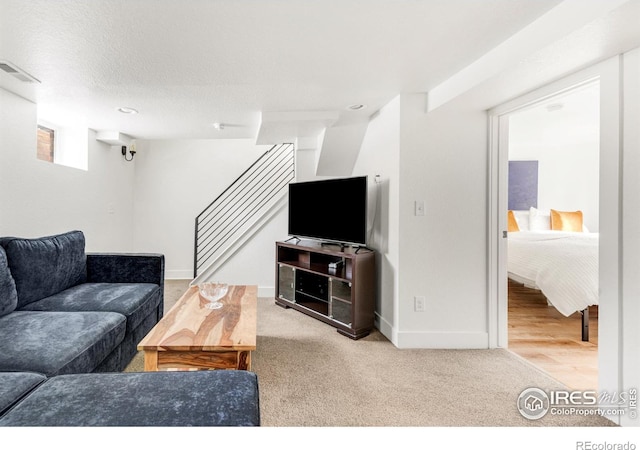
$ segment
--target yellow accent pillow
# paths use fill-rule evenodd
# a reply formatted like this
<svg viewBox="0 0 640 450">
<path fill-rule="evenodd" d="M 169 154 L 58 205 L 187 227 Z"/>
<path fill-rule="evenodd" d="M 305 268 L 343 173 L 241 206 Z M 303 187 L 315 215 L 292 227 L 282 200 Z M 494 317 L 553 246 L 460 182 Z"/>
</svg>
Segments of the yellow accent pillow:
<svg viewBox="0 0 640 450">
<path fill-rule="evenodd" d="M 559 211 L 551 209 L 551 229 L 553 230 L 583 232 L 583 215 L 582 211 L 569 212 L 563 211 Z"/>
<path fill-rule="evenodd" d="M 512 210 L 508 210 L 508 232 L 520 232 L 519 227 L 514 214 Z"/>
</svg>

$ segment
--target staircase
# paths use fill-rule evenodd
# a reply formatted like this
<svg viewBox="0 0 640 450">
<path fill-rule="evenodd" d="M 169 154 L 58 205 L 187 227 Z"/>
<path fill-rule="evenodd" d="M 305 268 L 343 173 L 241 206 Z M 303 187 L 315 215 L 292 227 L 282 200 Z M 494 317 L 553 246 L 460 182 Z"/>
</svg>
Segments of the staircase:
<svg viewBox="0 0 640 450">
<path fill-rule="evenodd" d="M 193 285 L 198 283 L 221 267 L 231 255 L 239 249 L 276 213 L 283 207 L 287 200 L 288 184 L 295 179 L 295 153 L 294 144 L 276 144 L 258 158 L 255 162 L 195 218 L 194 275 Z"/>
</svg>

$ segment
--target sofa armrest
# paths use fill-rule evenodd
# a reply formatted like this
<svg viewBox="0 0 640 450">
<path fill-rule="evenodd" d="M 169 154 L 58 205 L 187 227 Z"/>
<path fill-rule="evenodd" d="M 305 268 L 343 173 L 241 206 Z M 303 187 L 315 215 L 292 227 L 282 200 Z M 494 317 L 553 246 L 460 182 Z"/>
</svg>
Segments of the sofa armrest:
<svg viewBox="0 0 640 450">
<path fill-rule="evenodd" d="M 154 283 L 164 288 L 164 255 L 160 254 L 129 253 L 87 253 L 87 281 L 92 282 L 115 283 Z"/>
</svg>

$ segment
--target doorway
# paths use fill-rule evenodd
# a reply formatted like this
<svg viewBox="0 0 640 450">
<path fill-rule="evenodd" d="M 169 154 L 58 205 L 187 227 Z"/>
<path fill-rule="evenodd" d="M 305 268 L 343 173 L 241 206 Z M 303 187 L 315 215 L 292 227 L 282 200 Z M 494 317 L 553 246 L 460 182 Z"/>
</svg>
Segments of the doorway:
<svg viewBox="0 0 640 450">
<path fill-rule="evenodd" d="M 596 390 L 598 386 L 598 310 L 597 302 L 598 270 L 600 114 L 599 107 L 600 90 L 598 81 L 584 84 L 508 114 L 508 208 L 517 220 L 517 226 L 509 232 L 507 256 L 508 348 L 574 390 Z M 550 210 L 567 212 L 573 217 L 580 217 L 580 233 L 551 230 Z M 588 333 L 586 340 L 582 335 L 583 306 L 587 307 Z M 568 308 L 576 300 L 586 302 L 576 310 Z M 540 286 L 526 276 L 536 272 Z M 569 259 L 564 252 L 575 252 Z M 555 273 L 548 272 L 551 267 Z"/>
<path fill-rule="evenodd" d="M 640 228 L 640 215 L 637 208 L 639 194 L 637 174 L 640 166 L 638 147 L 638 86 L 639 52 L 633 51 L 606 60 L 506 102 L 487 111 L 489 127 L 487 231 L 488 259 L 488 335 L 490 348 L 508 348 L 506 259 L 507 243 L 507 183 L 509 114 L 581 85 L 598 80 L 600 88 L 599 230 L 598 355 L 598 392 L 621 392 L 635 387 L 640 361 L 637 354 L 639 338 L 637 332 L 638 295 L 640 283 L 638 276 L 638 249 L 640 242 L 635 231 Z M 619 424 L 638 424 L 635 418 L 611 414 L 610 419 Z"/>
<path fill-rule="evenodd" d="M 620 190 L 622 149 L 621 144 L 621 109 L 620 58 L 616 57 L 577 72 L 488 110 L 489 130 L 488 179 L 489 183 L 488 222 L 488 324 L 490 348 L 508 348 L 508 312 L 507 253 L 508 157 L 509 115 L 598 80 L 600 87 L 600 155 L 599 178 L 599 245 L 598 390 L 620 390 L 621 362 L 620 330 L 622 325 L 620 313 L 621 271 L 621 194 Z"/>
</svg>

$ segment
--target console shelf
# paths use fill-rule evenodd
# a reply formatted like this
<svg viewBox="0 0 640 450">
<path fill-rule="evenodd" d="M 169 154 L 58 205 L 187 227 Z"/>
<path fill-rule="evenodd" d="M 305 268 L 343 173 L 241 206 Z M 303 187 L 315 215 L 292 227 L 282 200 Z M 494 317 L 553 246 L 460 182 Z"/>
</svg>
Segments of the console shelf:
<svg viewBox="0 0 640 450">
<path fill-rule="evenodd" d="M 375 252 L 368 249 L 345 248 L 338 245 L 323 244 L 313 241 L 299 241 L 298 243 L 284 242 L 276 242 L 276 304 L 286 308 L 292 308 L 334 326 L 338 332 L 353 339 L 359 339 L 369 334 L 374 325 L 375 297 Z"/>
</svg>

